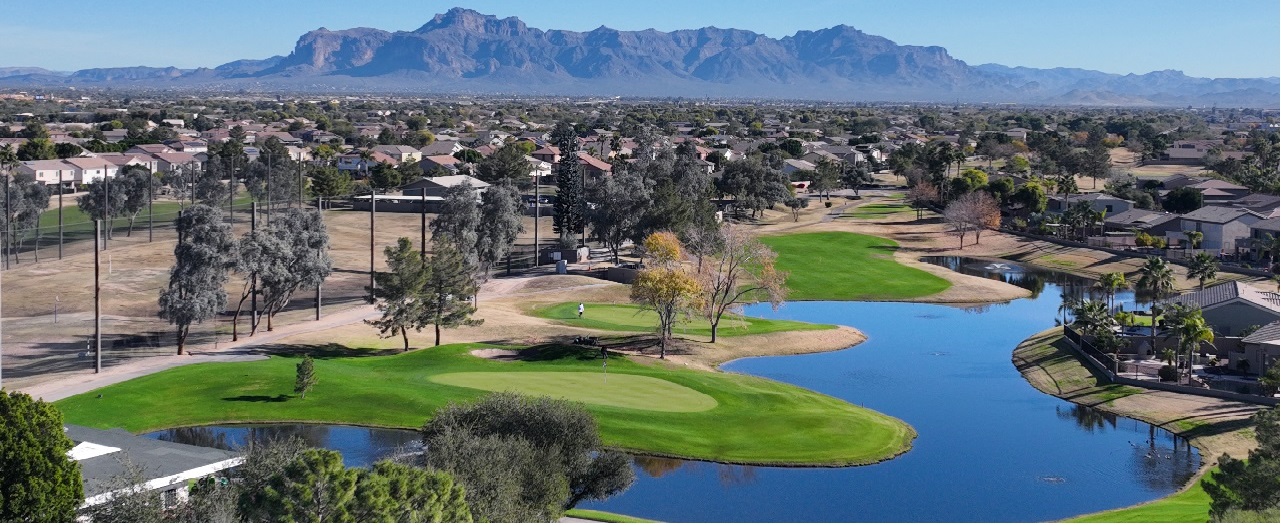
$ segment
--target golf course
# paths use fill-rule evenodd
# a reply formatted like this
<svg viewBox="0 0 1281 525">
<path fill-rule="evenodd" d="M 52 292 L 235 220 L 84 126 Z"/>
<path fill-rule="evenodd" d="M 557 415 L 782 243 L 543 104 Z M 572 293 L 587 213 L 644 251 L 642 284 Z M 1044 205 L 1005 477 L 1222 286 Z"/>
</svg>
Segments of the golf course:
<svg viewBox="0 0 1281 525">
<path fill-rule="evenodd" d="M 535 395 L 549 394 L 584 403 L 597 418 L 604 442 L 621 449 L 675 457 L 767 465 L 853 465 L 879 462 L 908 450 L 916 432 L 900 420 L 789 384 L 744 375 L 692 370 L 665 362 L 645 364 L 612 353 L 604 366 L 598 349 L 564 345 L 547 345 L 521 350 L 518 358 L 502 361 L 472 356 L 471 351 L 493 345 L 456 344 L 384 356 L 322 357 L 315 361 L 317 384 L 304 398 L 293 393 L 297 356 L 276 356 L 252 362 L 193 364 L 123 382 L 57 402 L 67 422 L 101 428 L 120 427 L 133 432 L 218 423 L 279 422 L 337 423 L 413 429 L 420 427 L 435 411 L 449 403 L 474 400 L 490 391 L 513 391 Z"/>
<path fill-rule="evenodd" d="M 821 232 L 761 237 L 761 241 L 778 253 L 777 267 L 790 273 L 786 282 L 790 300 L 903 300 L 927 296 L 946 290 L 951 285 L 948 281 L 924 271 L 902 265 L 893 259 L 893 253 L 898 247 L 897 243 L 880 237 L 844 232 Z"/>
<path fill-rule="evenodd" d="M 531 312 L 536 316 L 554 320 L 569 326 L 621 332 L 652 332 L 658 321 L 657 314 L 632 304 L 614 304 L 592 303 L 586 304 L 583 317 L 579 318 L 577 312 L 577 303 L 567 302 L 536 308 Z M 729 314 L 722 319 L 719 329 L 719 336 L 730 337 L 792 331 L 826 330 L 835 328 L 835 325 L 808 323 L 784 320 L 771 320 Z M 673 329 L 674 335 L 710 337 L 711 331 L 709 322 L 703 317 L 681 318 Z"/>
</svg>

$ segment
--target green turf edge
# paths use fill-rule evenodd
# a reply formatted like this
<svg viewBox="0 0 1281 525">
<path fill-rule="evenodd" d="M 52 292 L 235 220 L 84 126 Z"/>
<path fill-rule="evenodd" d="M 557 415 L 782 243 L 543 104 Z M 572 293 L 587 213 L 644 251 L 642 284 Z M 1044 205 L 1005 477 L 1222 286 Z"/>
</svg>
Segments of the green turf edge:
<svg viewBox="0 0 1281 525">
<path fill-rule="evenodd" d="M 1202 476 L 1197 478 L 1182 491 L 1163 498 L 1125 508 L 1102 511 L 1069 518 L 1062 521 L 1072 523 L 1208 523 L 1211 499 L 1201 486 Z M 1219 467 L 1215 467 L 1207 472 L 1217 472 Z"/>
<path fill-rule="evenodd" d="M 420 376 L 454 370 L 496 370 L 547 367 L 560 370 L 597 370 L 594 350 L 551 345 L 552 358 L 528 362 L 495 362 L 467 355 L 469 349 L 494 347 L 473 342 L 387 356 L 317 359 L 318 385 L 304 401 L 284 404 L 264 401 L 291 395 L 295 358 L 277 357 L 259 361 L 185 365 L 57 401 L 68 422 L 99 428 L 121 427 L 134 432 L 189 426 L 247 423 L 324 423 L 412 429 L 420 427 L 430 413 L 450 402 L 474 400 L 484 394 L 478 390 L 439 386 L 434 389 L 403 389 L 404 380 L 427 382 Z M 703 413 L 665 414 L 597 406 L 589 407 L 601 423 L 602 440 L 612 448 L 659 456 L 737 464 L 777 466 L 855 466 L 889 460 L 909 450 L 917 433 L 904 421 L 790 384 L 744 375 L 635 363 L 621 356 L 612 356 L 610 369 L 653 376 L 698 390 L 717 399 L 719 408 Z M 334 379 L 336 371 L 364 368 L 364 373 L 348 373 L 346 382 Z M 227 403 L 207 402 L 217 396 L 222 397 Z M 742 428 L 740 432 L 725 432 L 726 428 Z"/>
<path fill-rule="evenodd" d="M 565 512 L 565 516 L 575 518 L 608 523 L 659 523 L 661 522 L 626 515 L 603 511 L 586 509 L 570 509 Z"/>
</svg>

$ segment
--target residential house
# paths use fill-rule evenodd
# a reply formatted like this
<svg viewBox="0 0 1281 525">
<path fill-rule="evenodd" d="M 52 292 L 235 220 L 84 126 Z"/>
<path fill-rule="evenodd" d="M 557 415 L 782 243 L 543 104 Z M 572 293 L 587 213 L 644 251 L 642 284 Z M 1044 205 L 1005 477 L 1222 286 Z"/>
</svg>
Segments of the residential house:
<svg viewBox="0 0 1281 525">
<path fill-rule="evenodd" d="M 439 140 L 421 148 L 419 160 L 423 157 L 441 155 L 451 155 L 465 148 L 457 141 L 441 141 Z"/>
<path fill-rule="evenodd" d="M 1197 231 L 1203 234 L 1199 249 L 1210 252 L 1229 253 L 1236 251 L 1238 239 L 1249 237 L 1251 226 L 1263 219 L 1256 214 L 1246 209 L 1221 206 L 1205 206 L 1197 210 L 1180 216 L 1180 231 L 1168 233 L 1167 238 L 1173 244 L 1187 241 L 1183 231 Z"/>
<path fill-rule="evenodd" d="M 1272 258 L 1274 263 L 1278 254 L 1267 251 L 1270 244 L 1281 237 L 1281 227 L 1281 218 L 1275 217 L 1270 217 L 1258 221 L 1249 226 L 1249 234 L 1246 238 L 1238 239 L 1235 243 L 1237 254 L 1244 256 L 1257 262 L 1263 261 L 1267 258 Z"/>
<path fill-rule="evenodd" d="M 816 170 L 816 166 L 812 163 L 804 160 L 792 159 L 787 159 L 783 161 L 782 173 L 786 175 L 799 171 L 812 171 Z"/>
<path fill-rule="evenodd" d="M 535 182 L 546 183 L 545 179 L 551 176 L 553 166 L 551 163 L 537 159 L 531 156 L 524 157 L 530 166 L 530 176 Z"/>
<path fill-rule="evenodd" d="M 22 161 L 15 168 L 16 173 L 30 175 L 37 181 L 47 185 L 53 185 L 62 184 L 68 186 L 75 183 L 79 172 L 79 167 L 60 159 L 52 160 Z"/>
<path fill-rule="evenodd" d="M 201 169 L 203 163 L 194 154 L 183 152 L 175 152 L 171 153 L 158 153 L 151 156 L 157 160 L 156 171 L 161 172 L 167 172 L 177 168 L 190 167 L 194 169 Z"/>
<path fill-rule="evenodd" d="M 1165 301 L 1166 304 L 1179 304 L 1200 308 L 1207 325 L 1211 327 L 1216 334 L 1224 336 L 1239 336 L 1248 328 L 1276 322 L 1281 314 L 1281 307 L 1277 293 L 1261 290 L 1237 281 L 1230 281 L 1210 286 L 1202 290 L 1193 291 Z"/>
<path fill-rule="evenodd" d="M 587 177 L 596 178 L 612 174 L 612 165 L 606 162 L 596 158 L 583 151 L 579 151 L 577 154 L 579 158 L 579 165 Z"/>
<path fill-rule="evenodd" d="M 1262 326 L 1241 340 L 1240 347 L 1229 352 L 1230 368 L 1236 369 L 1237 364 L 1243 361 L 1248 363 L 1245 370 L 1251 373 L 1261 373 L 1273 366 L 1278 361 L 1281 342 L 1281 322 L 1275 320 Z"/>
<path fill-rule="evenodd" d="M 374 147 L 373 150 L 384 154 L 396 160 L 397 164 L 411 164 L 415 162 L 419 162 L 423 157 L 423 153 L 419 150 L 410 146 L 402 145 L 380 145 Z"/>
<path fill-rule="evenodd" d="M 1156 237 L 1164 237 L 1169 233 L 1179 231 L 1180 223 L 1180 218 L 1177 214 L 1161 211 L 1147 210 L 1139 208 L 1133 208 L 1126 211 L 1104 215 L 1104 226 L 1107 231 L 1118 232 L 1141 231 Z"/>
<path fill-rule="evenodd" d="M 109 501 L 114 495 L 112 482 L 127 473 L 128 462 L 141 468 L 147 478 L 142 486 L 145 490 L 161 492 L 163 505 L 170 507 L 186 499 L 191 482 L 209 476 L 214 476 L 242 464 L 244 459 L 239 453 L 214 448 L 195 446 L 138 436 L 121 429 L 102 430 L 74 425 L 65 425 L 66 434 L 75 445 L 66 455 L 79 463 L 85 498 L 81 510 Z"/>
<path fill-rule="evenodd" d="M 438 168 L 446 170 L 452 173 L 456 173 L 462 161 L 450 155 L 432 155 L 423 157 L 419 164 L 424 173 L 429 173 Z"/>
<path fill-rule="evenodd" d="M 529 155 L 534 158 L 544 162 L 555 164 L 560 161 L 560 149 L 556 146 L 548 145 L 534 151 Z"/>
<path fill-rule="evenodd" d="M 65 161 L 76 167 L 75 176 L 75 184 L 88 184 L 92 182 L 106 178 L 113 178 L 119 174 L 120 166 L 101 158 L 70 158 Z"/>
<path fill-rule="evenodd" d="M 403 185 L 399 188 L 402 195 L 422 195 L 425 190 L 427 197 L 443 197 L 448 189 L 465 183 L 473 187 L 477 193 L 477 198 L 490 184 L 467 175 L 450 175 L 452 176 L 426 177 Z"/>
<path fill-rule="evenodd" d="M 1094 212 L 1103 212 L 1107 215 L 1128 211 L 1134 208 L 1133 202 L 1103 193 L 1092 193 L 1069 195 L 1066 199 L 1059 195 L 1048 196 L 1047 212 L 1061 214 L 1080 202 L 1086 202 Z"/>
<path fill-rule="evenodd" d="M 177 150 L 163 144 L 141 144 L 132 147 L 125 151 L 125 153 L 142 154 L 149 155 L 159 153 L 175 153 Z"/>
</svg>

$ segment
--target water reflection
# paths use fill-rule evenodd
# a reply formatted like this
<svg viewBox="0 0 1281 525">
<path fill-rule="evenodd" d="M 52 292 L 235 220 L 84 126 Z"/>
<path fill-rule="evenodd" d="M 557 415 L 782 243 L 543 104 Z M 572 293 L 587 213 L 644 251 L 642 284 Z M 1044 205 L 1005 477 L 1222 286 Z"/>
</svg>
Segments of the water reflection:
<svg viewBox="0 0 1281 525">
<path fill-rule="evenodd" d="M 308 446 L 340 451 L 347 466 L 367 466 L 383 458 L 409 450 L 421 448 L 420 434 L 416 431 L 335 425 L 305 424 L 276 424 L 272 425 L 235 425 L 174 428 L 150 433 L 145 436 L 167 441 L 230 450 L 241 448 L 250 441 L 259 442 L 295 437 L 301 438 Z"/>
<path fill-rule="evenodd" d="M 1078 428 L 1092 433 L 1096 430 L 1103 430 L 1109 427 L 1115 429 L 1117 416 L 1113 414 L 1082 405 L 1073 404 L 1067 407 L 1055 406 L 1056 415 L 1061 419 L 1074 421 Z"/>
</svg>

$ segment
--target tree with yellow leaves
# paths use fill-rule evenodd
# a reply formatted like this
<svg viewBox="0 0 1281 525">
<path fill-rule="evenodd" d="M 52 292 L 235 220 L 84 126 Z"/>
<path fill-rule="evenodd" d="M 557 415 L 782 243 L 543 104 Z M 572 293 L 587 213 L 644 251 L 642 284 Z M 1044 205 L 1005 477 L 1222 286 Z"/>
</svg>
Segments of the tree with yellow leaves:
<svg viewBox="0 0 1281 525">
<path fill-rule="evenodd" d="M 644 242 L 646 268 L 640 271 L 632 285 L 631 296 L 632 301 L 656 313 L 659 319 L 657 330 L 660 344 L 660 359 L 664 359 L 668 343 L 672 336 L 672 329 L 679 315 L 698 310 L 702 306 L 704 289 L 697 278 L 684 264 L 684 253 L 678 238 L 670 232 L 657 232 L 647 237 Z"/>
</svg>

